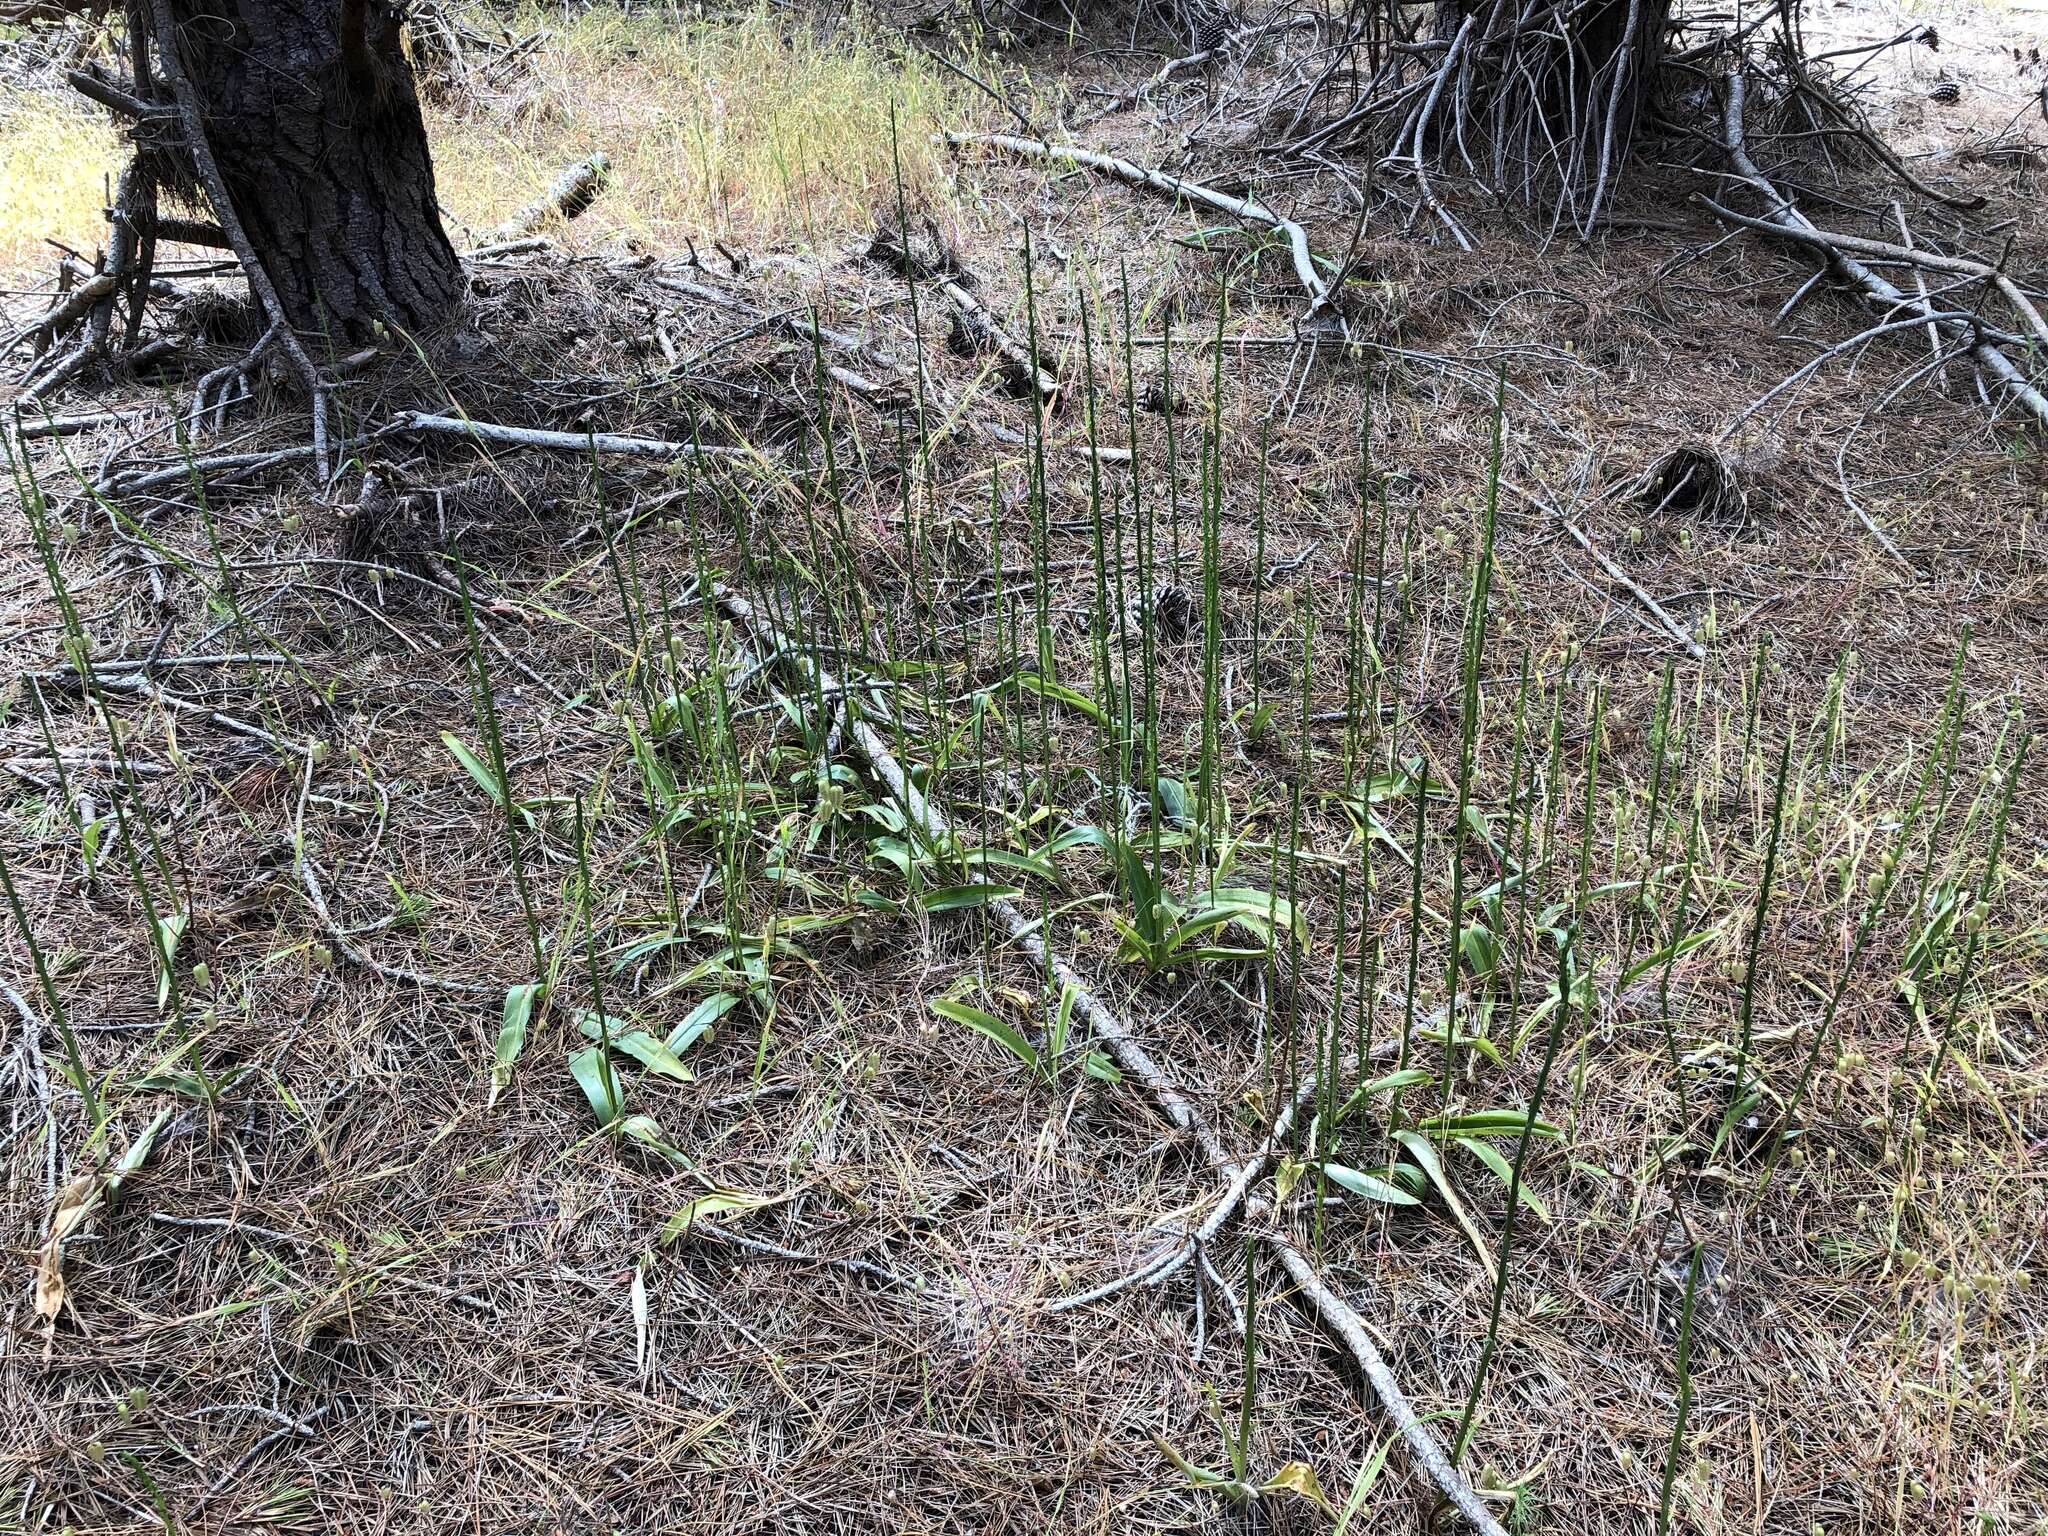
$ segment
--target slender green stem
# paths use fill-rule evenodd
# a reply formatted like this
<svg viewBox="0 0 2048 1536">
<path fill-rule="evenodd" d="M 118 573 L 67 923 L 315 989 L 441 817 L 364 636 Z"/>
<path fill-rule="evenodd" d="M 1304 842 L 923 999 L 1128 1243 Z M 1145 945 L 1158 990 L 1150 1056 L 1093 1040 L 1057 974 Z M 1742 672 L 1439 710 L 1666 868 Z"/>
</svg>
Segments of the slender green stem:
<svg viewBox="0 0 2048 1536">
<path fill-rule="evenodd" d="M 1575 920 L 1557 933 L 1559 956 L 1556 999 L 1544 1053 L 1510 1171 L 1500 1251 L 1490 1307 L 1489 1325 L 1452 1452 L 1453 1464 L 1462 1459 L 1470 1441 L 1478 1405 L 1497 1344 L 1503 1300 L 1509 1277 L 1526 1156 L 1535 1138 L 1542 1107 L 1576 989 L 1575 956 L 1577 925 Z"/>
<path fill-rule="evenodd" d="M 477 712 L 500 801 L 499 807 L 514 884 L 521 906 L 536 975 L 544 969 L 543 949 L 537 912 L 525 870 L 524 856 L 518 833 L 519 806 L 504 749 L 493 684 L 483 652 L 482 638 L 467 580 L 465 561 L 454 562 L 468 642 Z"/>
<path fill-rule="evenodd" d="M 0 884 L 30 954 L 33 969 L 65 1051 L 67 1073 L 84 1104 L 90 1132 L 97 1133 L 105 1114 L 90 1074 L 86 1067 L 66 1010 L 59 995 L 21 897 L 13 881 L 4 856 L 0 856 Z"/>
<path fill-rule="evenodd" d="M 1692 1326 L 1702 1258 L 1700 1246 L 1695 1242 L 1690 1251 L 1685 1288 L 1681 1304 L 1676 1354 L 1678 1392 L 1673 1431 L 1665 1460 L 1660 1492 L 1657 1536 L 1670 1536 L 1676 1478 L 1693 1396 L 1691 1361 Z"/>
</svg>

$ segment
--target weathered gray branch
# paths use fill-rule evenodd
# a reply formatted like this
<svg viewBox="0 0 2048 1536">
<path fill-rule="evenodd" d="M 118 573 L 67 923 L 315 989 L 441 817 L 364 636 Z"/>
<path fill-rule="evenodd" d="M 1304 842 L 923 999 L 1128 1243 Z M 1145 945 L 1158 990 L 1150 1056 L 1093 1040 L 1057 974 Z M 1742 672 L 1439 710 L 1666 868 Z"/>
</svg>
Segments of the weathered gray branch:
<svg viewBox="0 0 2048 1536">
<path fill-rule="evenodd" d="M 748 450 L 604 433 L 588 433 L 524 428 L 418 411 L 404 411 L 395 416 L 389 430 L 401 434 L 429 433 L 464 437 L 476 442 L 512 448 L 528 448 L 584 453 L 594 452 L 662 458 L 744 456 Z"/>
<path fill-rule="evenodd" d="M 1296 277 L 1311 300 L 1305 323 L 1334 322 L 1338 330 L 1348 333 L 1336 296 L 1317 268 L 1305 230 L 1299 223 L 1252 199 L 1238 197 L 1112 156 L 1084 149 L 1006 133 L 947 133 L 943 136 L 949 147 L 984 146 L 1113 175 L 1129 184 L 1217 210 L 1273 229 L 1287 240 Z"/>
<path fill-rule="evenodd" d="M 1977 363 L 2023 408 L 2044 427 L 2048 427 L 2048 399 L 2000 348 L 1962 321 L 1943 317 L 1929 304 L 1901 290 L 1857 258 L 1859 254 L 1822 232 L 1765 176 L 1748 153 L 1744 132 L 1745 76 L 1738 70 L 1728 78 L 1724 112 L 1725 142 L 1737 173 L 1765 200 L 1765 220 L 1773 231 L 1821 252 L 1834 274 L 1887 312 L 1924 316 L 1947 336 L 1966 347 Z M 1902 259 L 1925 255 L 1890 246 Z"/>
</svg>

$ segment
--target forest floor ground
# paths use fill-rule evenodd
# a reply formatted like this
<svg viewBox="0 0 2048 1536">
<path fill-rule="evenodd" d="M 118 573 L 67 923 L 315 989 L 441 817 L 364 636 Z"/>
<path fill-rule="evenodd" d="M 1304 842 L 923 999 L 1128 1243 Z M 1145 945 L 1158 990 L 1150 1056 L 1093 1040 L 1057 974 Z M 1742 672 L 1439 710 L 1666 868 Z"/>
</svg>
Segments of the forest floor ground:
<svg viewBox="0 0 2048 1536">
<path fill-rule="evenodd" d="M 488 90 L 430 98 L 442 196 L 458 249 L 475 249 L 565 161 L 606 150 L 615 184 L 541 248 L 474 256 L 464 312 L 341 396 L 350 451 L 321 485 L 301 458 L 187 470 L 185 458 L 303 448 L 305 401 L 271 379 L 180 449 L 191 384 L 261 329 L 205 251 L 170 266 L 161 323 L 186 341 L 173 373 L 64 395 L 51 409 L 115 413 L 92 431 L 10 443 L 48 539 L 9 506 L 0 572 L 0 848 L 35 944 L 2 913 L 0 1530 L 1192 1531 L 1454 1529 L 1344 1357 L 1233 1224 L 1165 1282 L 1059 1307 L 1134 1270 L 1217 1200 L 1218 1176 L 1003 932 L 1013 901 L 1241 1155 L 1325 1066 L 1252 1227 L 1285 1229 L 1357 1310 L 1416 1409 L 1447 1444 L 1474 1403 L 1462 1465 L 1514 1532 L 1647 1532 L 1730 1533 L 2047 1532 L 2048 764 L 2014 760 L 2048 713 L 2048 470 L 2041 443 L 1911 329 L 1829 356 L 1871 321 L 1795 251 L 1728 230 L 1690 200 L 1718 183 L 1713 117 L 1676 102 L 1589 242 L 1447 183 L 1476 251 L 1383 203 L 1361 227 L 1344 168 L 1265 167 L 1277 60 L 1181 78 L 1136 100 L 1164 45 L 991 50 L 971 66 L 1036 125 L 1273 203 L 1341 257 L 1355 345 L 1305 338 L 1285 244 L 1116 181 L 932 140 L 935 128 L 1014 129 L 1010 112 L 881 26 L 589 11 L 514 21 L 552 33 Z M 1852 5 L 1808 20 L 1835 47 L 1939 28 L 1870 65 L 1872 120 L 1922 179 L 1988 199 L 1968 225 L 2021 275 L 2048 270 L 2047 21 L 2023 8 Z M 116 141 L 11 37 L 0 129 L 10 316 L 47 304 L 48 236 L 91 250 Z M 1015 334 L 1035 328 L 1059 394 L 1040 406 L 990 351 L 951 345 L 943 288 L 875 260 L 870 237 L 897 213 Z M 1918 231 L 1962 238 L 1962 221 L 1869 166 L 1758 130 L 1775 173 L 1845 219 L 1903 198 Z M 525 451 L 381 429 L 403 411 L 703 443 L 698 461 Z M 918 836 L 862 744 L 880 741 L 955 822 L 953 838 Z M 1205 1485 L 1183 1462 L 1258 1484 L 1299 1462 L 1328 1498 Z"/>
</svg>

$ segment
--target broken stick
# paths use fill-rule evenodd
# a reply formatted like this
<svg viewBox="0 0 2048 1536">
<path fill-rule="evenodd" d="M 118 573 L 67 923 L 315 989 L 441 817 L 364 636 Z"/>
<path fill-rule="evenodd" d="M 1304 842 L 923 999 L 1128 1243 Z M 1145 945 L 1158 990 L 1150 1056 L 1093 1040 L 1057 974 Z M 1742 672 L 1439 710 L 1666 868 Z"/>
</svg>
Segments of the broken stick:
<svg viewBox="0 0 2048 1536">
<path fill-rule="evenodd" d="M 511 448 L 527 448 L 586 453 L 592 452 L 666 458 L 689 457 L 746 457 L 750 450 L 605 433 L 531 429 L 417 411 L 404 411 L 397 414 L 388 430 L 400 434 L 430 433 L 465 437 L 477 442 Z"/>
<path fill-rule="evenodd" d="M 1317 269 L 1305 230 L 1299 223 L 1250 198 L 1240 198 L 1200 183 L 1187 181 L 1114 156 L 1012 134 L 947 132 L 943 138 L 950 147 L 980 145 L 1108 174 L 1135 186 L 1198 204 L 1274 229 L 1287 240 L 1296 277 L 1311 301 L 1303 323 L 1309 326 L 1328 325 L 1348 339 L 1349 332 L 1334 292 Z"/>
<path fill-rule="evenodd" d="M 608 156 L 601 151 L 587 159 L 567 167 L 543 195 L 513 215 L 491 233 L 489 243 L 510 243 L 535 234 L 551 218 L 558 217 L 565 222 L 572 221 L 588 209 L 609 183 L 611 166 Z"/>
</svg>

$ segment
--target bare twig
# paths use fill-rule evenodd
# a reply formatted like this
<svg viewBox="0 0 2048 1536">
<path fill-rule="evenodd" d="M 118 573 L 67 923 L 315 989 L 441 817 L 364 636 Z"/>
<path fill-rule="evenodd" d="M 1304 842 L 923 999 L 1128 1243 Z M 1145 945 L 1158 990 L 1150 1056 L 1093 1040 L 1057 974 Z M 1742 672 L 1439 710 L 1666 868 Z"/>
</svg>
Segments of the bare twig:
<svg viewBox="0 0 2048 1536">
<path fill-rule="evenodd" d="M 1728 77 L 1724 111 L 1725 143 L 1736 171 L 1763 199 L 1766 206 L 1765 222 L 1775 231 L 1821 252 L 1831 271 L 1889 316 L 1902 312 L 1927 318 L 1940 326 L 1942 333 L 1967 346 L 1971 356 L 2020 406 L 2048 428 L 2048 399 L 1996 344 L 1965 322 L 1939 318 L 1936 312 L 1873 271 L 1850 249 L 1829 239 L 1763 174 L 1749 154 L 1744 135 L 1745 77 L 1739 70 Z M 1907 258 L 1926 255 L 1899 247 L 1888 248 Z"/>
<path fill-rule="evenodd" d="M 1296 276 L 1311 302 L 1304 320 L 1306 324 L 1327 323 L 1348 336 L 1348 330 L 1335 294 L 1317 268 L 1305 230 L 1299 223 L 1250 198 L 1241 198 L 1109 155 L 1012 134 L 947 132 L 943 138 L 950 147 L 983 146 L 1105 173 L 1138 187 L 1205 206 L 1273 229 L 1287 240 Z"/>
<path fill-rule="evenodd" d="M 1047 1312 L 1064 1312 L 1099 1302 L 1135 1286 L 1159 1286 L 1190 1263 L 1203 1245 L 1213 1239 L 1236 1213 L 1255 1184 L 1264 1177 L 1303 1107 L 1311 1100 L 1320 1085 L 1320 1077 L 1307 1073 L 1291 1101 L 1282 1109 L 1260 1151 L 1233 1171 L 1224 1174 L 1225 1185 L 1217 1202 L 1198 1227 L 1180 1234 L 1127 1274 L 1088 1291 L 1059 1298 L 1046 1306 Z"/>
<path fill-rule="evenodd" d="M 381 963 L 357 946 L 332 914 L 306 841 L 305 816 L 315 765 L 314 753 L 301 749 L 302 778 L 294 822 L 295 861 L 301 886 L 325 933 L 347 959 L 384 979 L 409 984 L 423 989 L 467 995 L 489 995 L 496 989 L 485 984 L 452 979 Z"/>
<path fill-rule="evenodd" d="M 464 437 L 479 443 L 512 448 L 526 448 L 585 453 L 593 452 L 665 458 L 696 457 L 752 457 L 751 450 L 602 433 L 585 433 L 523 428 L 417 411 L 405 411 L 394 418 L 390 430 L 400 434 L 430 433 Z"/>
<path fill-rule="evenodd" d="M 1915 249 L 1912 233 L 1900 202 L 1894 199 L 1889 207 L 1904 246 L 1909 252 Z M 1941 360 L 1944 352 L 1939 327 L 1930 319 L 1925 330 L 1931 359 Z M 1931 310 L 1928 290 L 1924 274 L 1916 264 L 1913 273 L 1915 295 L 1922 309 Z M 1945 371 L 1938 367 L 1937 387 L 1946 393 Z"/>
<path fill-rule="evenodd" d="M 1598 564 L 1606 576 L 1629 593 L 1653 616 L 1664 633 L 1686 650 L 1693 660 L 1705 660 L 1705 647 L 1664 608 L 1662 604 L 1600 550 L 1583 528 L 1558 509 L 1527 488 L 1503 478 L 1502 486 L 1521 496 L 1542 511 L 1556 518 L 1563 531 Z"/>
</svg>

